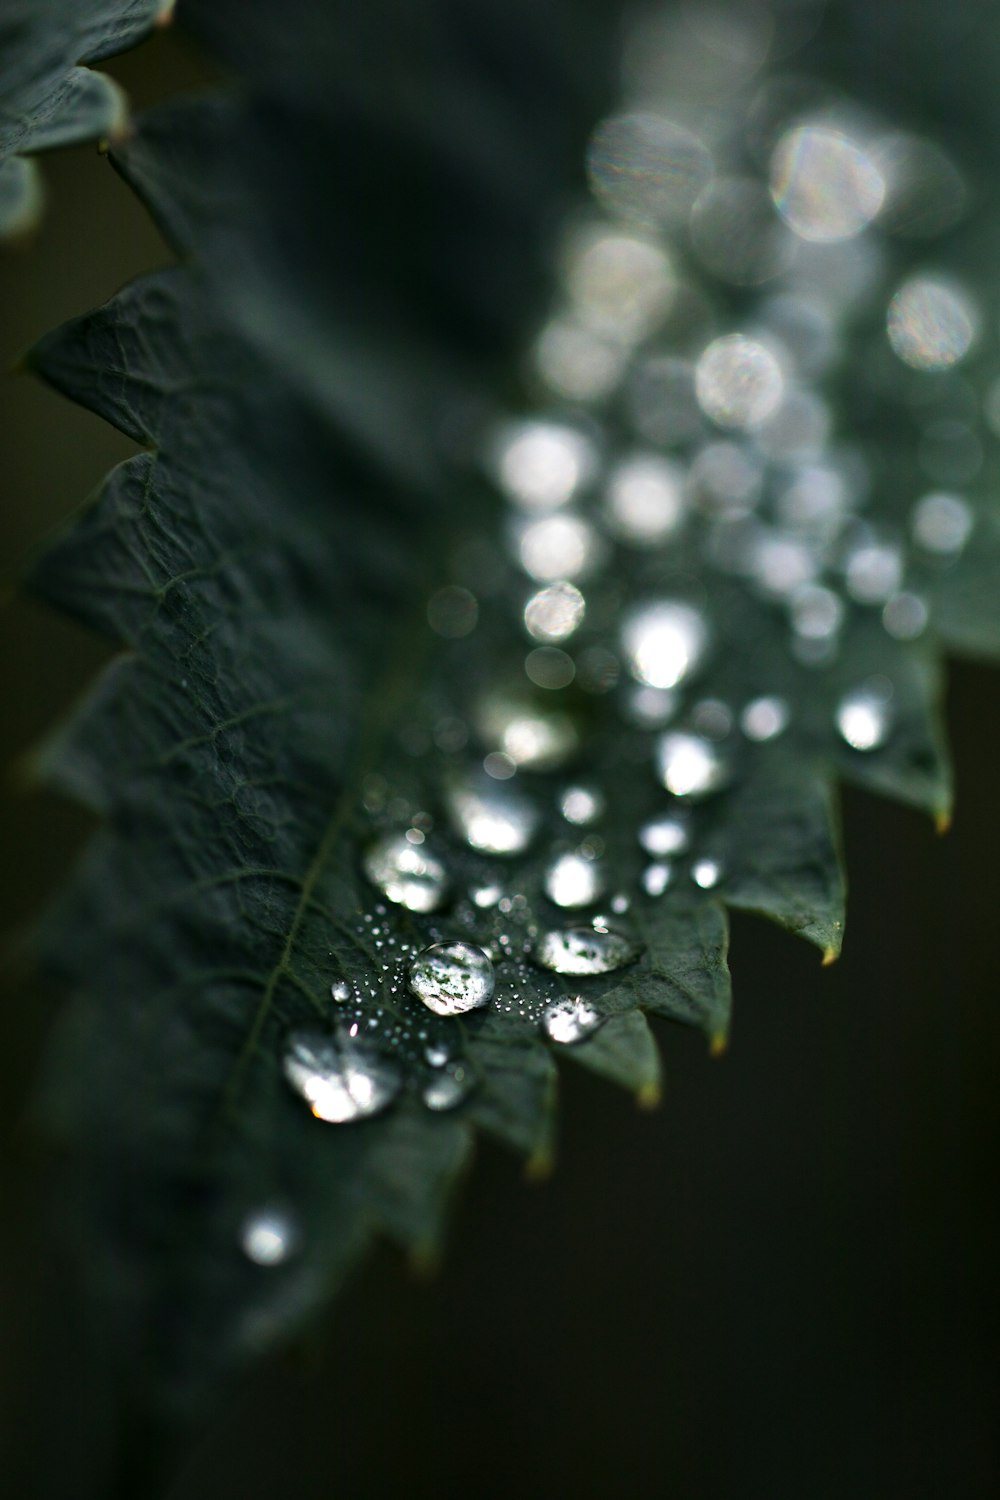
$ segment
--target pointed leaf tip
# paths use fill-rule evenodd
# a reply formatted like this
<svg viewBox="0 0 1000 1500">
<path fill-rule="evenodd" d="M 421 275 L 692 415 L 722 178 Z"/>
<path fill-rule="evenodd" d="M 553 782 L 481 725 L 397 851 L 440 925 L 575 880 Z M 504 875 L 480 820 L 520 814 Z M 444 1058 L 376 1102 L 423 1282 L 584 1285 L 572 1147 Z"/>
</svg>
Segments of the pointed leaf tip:
<svg viewBox="0 0 1000 1500">
<path fill-rule="evenodd" d="M 640 1087 L 636 1092 L 635 1097 L 638 1108 L 645 1112 L 652 1112 L 661 1105 L 663 1096 L 662 1089 L 657 1082 L 649 1082 Z"/>
<path fill-rule="evenodd" d="M 537 1151 L 526 1161 L 524 1169 L 524 1178 L 528 1183 L 540 1184 L 549 1180 L 553 1174 L 555 1166 L 555 1160 L 553 1152 L 548 1147 Z"/>
<path fill-rule="evenodd" d="M 821 962 L 821 967 L 829 967 L 835 963 L 839 958 L 840 954 L 840 950 L 831 945 L 824 950 Z"/>
<path fill-rule="evenodd" d="M 715 1034 L 710 1038 L 709 1053 L 712 1058 L 718 1058 L 725 1054 L 728 1048 L 728 1033 L 720 1033 Z"/>
<path fill-rule="evenodd" d="M 952 824 L 952 813 L 950 808 L 939 810 L 936 814 L 934 820 L 936 833 L 940 836 L 944 836 L 950 831 Z"/>
</svg>

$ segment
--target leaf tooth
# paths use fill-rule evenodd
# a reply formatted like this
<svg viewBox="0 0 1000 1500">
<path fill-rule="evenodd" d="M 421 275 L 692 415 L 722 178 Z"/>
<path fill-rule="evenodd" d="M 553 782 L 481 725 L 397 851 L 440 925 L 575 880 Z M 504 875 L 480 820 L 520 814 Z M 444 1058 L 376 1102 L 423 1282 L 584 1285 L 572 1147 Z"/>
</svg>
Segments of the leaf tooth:
<svg viewBox="0 0 1000 1500">
<path fill-rule="evenodd" d="M 828 779 L 781 752 L 747 780 L 731 799 L 727 835 L 732 852 L 724 897 L 731 906 L 763 914 L 826 951 L 840 952 L 845 922 L 845 883 L 837 834 L 835 798 Z"/>
<path fill-rule="evenodd" d="M 661 1082 L 661 1066 L 659 1050 L 643 1012 L 636 1008 L 615 1015 L 589 1037 L 565 1050 L 568 1058 L 609 1080 L 631 1090 L 642 1099 L 658 1096 Z"/>
<path fill-rule="evenodd" d="M 470 1059 L 480 1072 L 482 1083 L 470 1100 L 469 1115 L 479 1127 L 528 1157 L 535 1171 L 553 1159 L 554 1119 L 557 1078 L 555 1065 L 547 1048 L 539 1042 L 511 1043 L 479 1035 L 470 1047 Z"/>
<path fill-rule="evenodd" d="M 76 67 L 67 72 L 44 111 L 40 111 L 25 130 L 19 141 L 19 149 L 28 152 L 48 150 L 87 140 L 121 135 L 128 117 L 127 99 L 123 89 L 107 75 L 84 67 Z"/>
</svg>

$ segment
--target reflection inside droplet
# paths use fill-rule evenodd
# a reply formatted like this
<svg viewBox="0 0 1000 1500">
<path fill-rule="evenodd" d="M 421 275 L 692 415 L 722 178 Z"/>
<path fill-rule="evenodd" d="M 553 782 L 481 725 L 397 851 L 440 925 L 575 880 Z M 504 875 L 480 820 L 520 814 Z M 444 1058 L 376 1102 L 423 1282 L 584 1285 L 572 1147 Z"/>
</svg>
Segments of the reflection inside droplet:
<svg viewBox="0 0 1000 1500">
<path fill-rule="evenodd" d="M 604 1018 L 594 1007 L 581 997 L 577 996 L 557 1001 L 547 1009 L 543 1018 L 543 1028 L 547 1037 L 556 1044 L 571 1045 L 593 1034 L 603 1023 Z"/>
<path fill-rule="evenodd" d="M 365 853 L 363 860 L 364 873 L 389 901 L 417 912 L 432 912 L 442 905 L 448 894 L 450 884 L 443 863 L 425 846 L 416 846 L 403 834 L 388 834 L 376 840 Z"/>
<path fill-rule="evenodd" d="M 486 1005 L 492 996 L 495 983 L 493 965 L 487 954 L 477 946 L 458 940 L 432 944 L 409 961 L 407 981 L 410 989 L 429 1009 L 442 1016 L 455 1016 Z"/>
</svg>

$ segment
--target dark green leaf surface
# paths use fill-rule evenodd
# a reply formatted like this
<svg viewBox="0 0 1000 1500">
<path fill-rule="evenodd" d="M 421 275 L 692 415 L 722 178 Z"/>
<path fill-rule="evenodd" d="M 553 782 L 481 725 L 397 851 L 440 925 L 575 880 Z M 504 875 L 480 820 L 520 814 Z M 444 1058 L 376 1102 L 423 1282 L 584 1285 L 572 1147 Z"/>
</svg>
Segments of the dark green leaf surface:
<svg viewBox="0 0 1000 1500">
<path fill-rule="evenodd" d="M 172 14 L 174 0 L 6 0 L 0 18 L 0 238 L 24 232 L 34 226 L 41 208 L 43 192 L 37 169 L 30 156 L 53 148 L 120 135 L 127 117 L 124 94 L 112 80 L 87 66 L 135 45 L 154 24 L 164 24 Z"/>
<path fill-rule="evenodd" d="M 656 898 L 643 893 L 636 831 L 665 801 L 642 759 L 646 742 L 598 697 L 567 699 L 583 733 L 577 773 L 606 797 L 605 852 L 637 958 L 611 975 L 569 980 L 530 961 L 537 927 L 566 921 L 544 896 L 545 857 L 530 851 L 502 865 L 503 885 L 523 903 L 482 911 L 463 895 L 498 869 L 445 830 L 441 794 L 455 759 L 430 732 L 520 665 L 524 649 L 507 574 L 491 587 L 499 507 L 478 471 L 450 462 L 439 411 L 498 401 L 545 281 L 540 245 L 555 200 L 578 182 L 582 143 L 609 94 L 615 29 L 587 7 L 481 6 L 375 7 L 332 37 L 315 6 L 189 5 L 187 18 L 246 82 L 245 92 L 159 111 L 124 155 L 122 169 L 170 235 L 183 260 L 43 341 L 34 358 L 43 376 L 141 444 L 36 566 L 34 586 L 124 646 L 74 720 L 42 752 L 44 773 L 101 812 L 104 821 L 47 928 L 46 949 L 73 994 L 40 1110 L 76 1148 L 72 1234 L 84 1248 L 120 1380 L 133 1379 L 174 1415 L 189 1410 L 241 1360 L 298 1327 L 377 1232 L 432 1255 L 448 1194 L 482 1129 L 545 1167 L 552 1158 L 557 1067 L 538 1020 L 551 1000 L 578 991 L 607 1020 L 565 1055 L 652 1100 L 661 1075 L 645 1014 L 701 1027 L 719 1049 L 729 1021 L 726 904 L 766 914 L 835 957 L 842 940 L 844 891 L 833 809 L 835 781 L 847 777 L 944 818 L 952 791 L 937 715 L 942 646 L 995 654 L 1000 642 L 998 521 L 984 482 L 973 546 L 955 567 L 925 570 L 934 631 L 907 645 L 889 638 L 872 611 L 852 615 L 838 663 L 822 673 L 790 660 L 777 612 L 725 577 L 696 580 L 718 634 L 702 690 L 733 705 L 778 690 L 795 706 L 793 732 L 769 745 L 742 744 L 733 784 L 704 809 L 699 836 L 726 866 L 719 891 L 682 883 Z M 455 1113 L 433 1113 L 420 1099 L 427 1072 L 413 1062 L 400 1101 L 378 1118 L 337 1127 L 317 1124 L 280 1074 L 287 1028 L 337 1019 L 330 983 L 345 977 L 360 998 L 358 1024 L 400 1037 L 410 1063 L 427 1039 L 449 1038 L 475 1086 Z M 359 855 L 375 831 L 393 825 L 392 799 L 431 810 L 458 896 L 438 915 L 383 908 L 360 872 Z M 497 959 L 497 1004 L 438 1026 L 399 981 L 406 955 L 430 941 L 455 937 L 490 946 Z M 896 730 L 877 756 L 852 751 L 831 732 L 831 707 L 842 692 L 871 677 L 893 682 Z M 697 537 L 665 558 L 650 550 L 616 560 L 615 580 L 595 618 L 693 575 Z M 437 640 L 426 625 L 426 597 L 469 557 L 481 591 L 481 624 L 470 640 Z M 266 1203 L 290 1205 L 303 1225 L 301 1254 L 266 1271 L 239 1253 L 244 1217 Z M 880 451 L 900 481 L 879 503 L 901 512 L 912 472 L 914 413 L 890 402 L 880 409 Z M 557 848 L 568 832 L 552 809 L 566 776 L 539 772 L 528 779 L 549 808 L 538 843 Z M 390 22 L 398 47 L 378 45 Z"/>
</svg>

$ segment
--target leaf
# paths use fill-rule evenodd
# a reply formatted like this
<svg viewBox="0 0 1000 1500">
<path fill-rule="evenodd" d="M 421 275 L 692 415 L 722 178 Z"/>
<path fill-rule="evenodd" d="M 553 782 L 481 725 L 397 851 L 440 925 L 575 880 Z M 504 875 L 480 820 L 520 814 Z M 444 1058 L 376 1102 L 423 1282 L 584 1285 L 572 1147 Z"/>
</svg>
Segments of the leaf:
<svg viewBox="0 0 1000 1500">
<path fill-rule="evenodd" d="M 864 519 L 844 516 L 821 576 L 846 609 L 838 649 L 806 659 L 789 589 L 720 551 L 726 529 L 703 497 L 662 546 L 621 540 L 596 485 L 579 502 L 605 560 L 580 581 L 587 608 L 572 641 L 526 673 L 525 599 L 547 579 L 527 580 L 511 541 L 520 519 L 498 493 L 496 457 L 517 411 L 551 410 L 535 376 L 514 378 L 527 313 L 542 315 L 545 231 L 611 91 L 613 17 L 590 7 L 375 6 L 333 31 L 313 5 L 242 6 L 191 3 L 186 16 L 242 80 L 240 89 L 155 112 L 118 161 L 182 257 L 41 342 L 33 362 L 46 379 L 142 445 L 35 565 L 33 586 L 124 646 L 74 719 L 40 752 L 41 772 L 102 813 L 103 824 L 46 928 L 45 951 L 72 994 L 38 1114 L 75 1148 L 69 1229 L 105 1322 L 114 1382 L 172 1422 L 190 1417 L 240 1362 L 300 1328 L 377 1232 L 427 1258 L 440 1239 L 444 1207 L 480 1129 L 511 1145 L 539 1172 L 552 1162 L 558 1053 L 654 1099 L 661 1069 L 645 1014 L 700 1027 L 718 1051 L 728 1032 L 727 905 L 763 912 L 835 958 L 842 940 L 844 889 L 833 811 L 835 781 L 847 777 L 945 818 L 952 793 L 938 717 L 941 645 L 997 652 L 996 514 L 987 477 L 968 501 L 973 543 L 945 554 L 910 544 L 926 414 L 909 373 L 883 366 L 883 301 L 853 314 L 847 372 L 824 388 L 861 461 L 878 472 Z M 390 1108 L 340 1124 L 319 1123 L 282 1074 L 289 1038 L 318 1033 L 375 1096 L 397 1074 L 402 1086 Z M 630 608 L 665 599 L 695 610 L 708 631 L 703 662 L 679 673 L 675 704 L 621 636 Z M 429 944 L 461 941 L 491 955 L 497 982 L 492 1004 L 447 1018 L 424 1007 L 408 984 L 411 960 Z M 930 621 L 911 641 L 888 632 L 879 595 L 866 604 L 843 577 L 869 526 L 905 549 L 906 587 Z M 431 912 L 384 900 L 364 873 L 380 838 L 440 861 L 451 895 Z M 695 806 L 653 767 L 671 733 L 695 735 L 697 755 L 720 758 L 725 783 Z M 623 399 L 557 413 L 578 442 L 598 436 L 605 468 L 637 443 Z M 288 1215 L 272 1266 L 246 1248 L 260 1214 Z M 568 1003 L 600 1025 L 560 1044 L 549 1012 Z M 751 315 L 738 295 L 714 288 L 713 333 Z M 754 546 L 789 541 L 769 493 Z M 862 731 L 837 733 L 845 697 L 861 692 Z M 784 724 L 746 730 L 763 697 Z M 571 680 L 545 687 L 545 673 L 573 651 Z M 679 830 L 672 847 L 649 826 L 668 814 Z M 573 926 L 576 963 L 551 956 Z M 470 808 L 509 841 L 472 830 Z M 701 422 L 698 451 L 723 439 Z"/>
<path fill-rule="evenodd" d="M 174 0 L 7 0 L 0 26 L 0 239 L 23 233 L 36 224 L 44 200 L 40 177 L 31 156 L 55 147 L 121 136 L 127 113 L 123 92 L 112 79 L 81 64 L 95 63 L 135 45 L 154 25 L 168 23 Z"/>
</svg>

